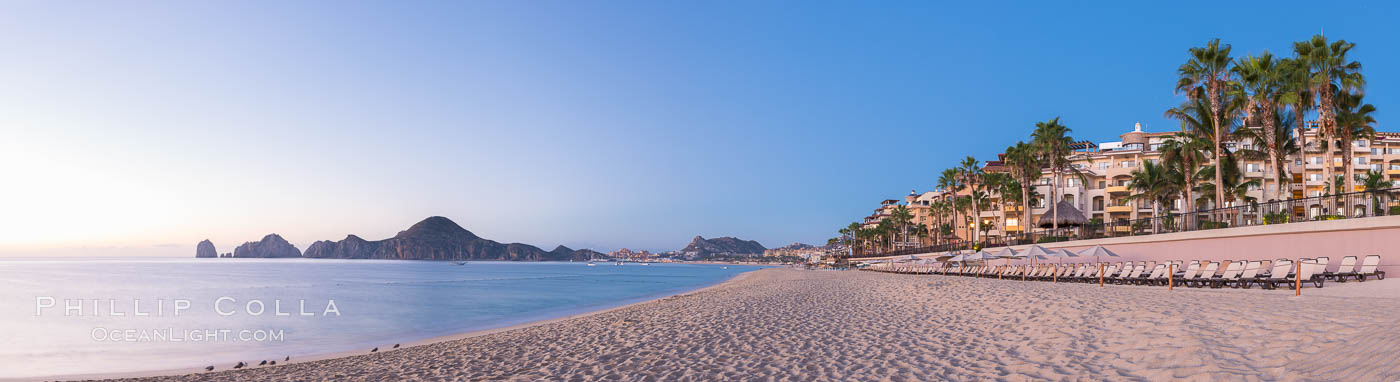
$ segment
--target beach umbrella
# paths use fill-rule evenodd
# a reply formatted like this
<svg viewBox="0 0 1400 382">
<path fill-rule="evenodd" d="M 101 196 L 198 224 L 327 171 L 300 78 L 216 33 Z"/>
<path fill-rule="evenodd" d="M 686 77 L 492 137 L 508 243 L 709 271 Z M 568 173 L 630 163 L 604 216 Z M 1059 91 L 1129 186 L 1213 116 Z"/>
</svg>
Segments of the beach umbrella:
<svg viewBox="0 0 1400 382">
<path fill-rule="evenodd" d="M 1101 257 L 1121 257 L 1113 252 L 1108 250 L 1100 245 L 1095 245 L 1095 246 L 1081 250 L 1079 253 L 1080 256 L 1094 256 L 1097 263 Z"/>
<path fill-rule="evenodd" d="M 1058 258 L 1060 263 L 1063 263 L 1063 258 L 1075 258 L 1080 256 L 1065 249 L 1056 249 L 1054 250 L 1050 250 L 1047 256 L 1054 257 Z"/>
<path fill-rule="evenodd" d="M 1020 253 L 1020 257 L 1025 258 L 1044 260 L 1056 256 L 1051 253 L 1054 252 L 1038 245 L 1032 245 Z"/>
</svg>

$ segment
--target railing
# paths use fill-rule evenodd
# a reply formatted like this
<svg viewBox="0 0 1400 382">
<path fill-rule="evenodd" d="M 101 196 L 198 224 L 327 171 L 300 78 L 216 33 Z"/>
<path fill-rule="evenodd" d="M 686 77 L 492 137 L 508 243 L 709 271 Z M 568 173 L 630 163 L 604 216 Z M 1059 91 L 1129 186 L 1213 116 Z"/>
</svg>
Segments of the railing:
<svg viewBox="0 0 1400 382">
<path fill-rule="evenodd" d="M 1121 219 L 1053 229 L 1041 229 L 989 238 L 982 238 L 974 242 L 961 239 L 952 242 L 917 248 L 909 248 L 880 253 L 857 254 L 852 258 L 882 257 L 1032 244 L 1196 231 L 1248 226 L 1266 225 L 1328 220 L 1337 220 L 1400 215 L 1400 187 L 1373 191 L 1364 191 L 1249 204 L 1204 210 L 1188 213 L 1160 210 L 1163 215 L 1137 219 Z"/>
</svg>

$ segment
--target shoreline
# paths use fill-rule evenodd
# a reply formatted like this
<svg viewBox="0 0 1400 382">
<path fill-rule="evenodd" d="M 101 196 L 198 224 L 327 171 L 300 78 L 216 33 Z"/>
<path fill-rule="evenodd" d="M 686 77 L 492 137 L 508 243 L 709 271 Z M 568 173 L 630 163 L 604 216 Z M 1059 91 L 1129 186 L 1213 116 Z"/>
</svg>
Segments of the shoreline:
<svg viewBox="0 0 1400 382">
<path fill-rule="evenodd" d="M 605 305 L 600 309 L 592 310 L 555 317 L 518 323 L 500 327 L 474 330 L 458 333 L 435 336 L 413 341 L 400 342 L 400 349 L 381 349 L 379 353 L 385 353 L 444 342 L 471 338 L 554 323 L 566 320 L 584 318 L 678 296 L 700 292 L 736 282 L 756 272 L 768 268 L 760 268 L 740 273 L 718 282 L 695 289 L 653 295 L 629 302 L 624 301 L 621 305 L 611 306 Z M 227 366 L 208 372 L 203 371 L 203 365 L 192 368 L 162 369 L 125 372 L 75 374 L 11 378 L 0 377 L 0 382 L 65 381 L 80 381 L 162 377 L 175 377 L 196 374 L 213 373 L 232 370 Z M 276 366 L 289 365 L 370 354 L 369 349 L 361 349 L 297 356 L 296 360 L 280 363 Z M 258 367 L 251 366 L 243 370 L 251 370 Z M 386 344 L 379 347 L 393 346 Z"/>
</svg>

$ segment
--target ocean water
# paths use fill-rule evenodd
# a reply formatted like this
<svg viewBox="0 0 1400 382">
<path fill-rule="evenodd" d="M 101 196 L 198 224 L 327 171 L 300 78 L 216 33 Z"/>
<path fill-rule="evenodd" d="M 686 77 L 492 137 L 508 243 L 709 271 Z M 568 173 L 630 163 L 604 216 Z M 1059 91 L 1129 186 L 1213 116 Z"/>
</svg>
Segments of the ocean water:
<svg viewBox="0 0 1400 382">
<path fill-rule="evenodd" d="M 621 265 L 602 263 L 590 268 L 585 263 L 443 262 L 372 260 L 268 259 L 124 259 L 0 259 L 0 378 L 179 369 L 200 370 L 210 364 L 224 370 L 239 361 L 251 362 L 348 351 L 384 350 L 397 343 L 571 315 L 689 291 L 717 283 L 759 267 L 675 264 Z"/>
</svg>

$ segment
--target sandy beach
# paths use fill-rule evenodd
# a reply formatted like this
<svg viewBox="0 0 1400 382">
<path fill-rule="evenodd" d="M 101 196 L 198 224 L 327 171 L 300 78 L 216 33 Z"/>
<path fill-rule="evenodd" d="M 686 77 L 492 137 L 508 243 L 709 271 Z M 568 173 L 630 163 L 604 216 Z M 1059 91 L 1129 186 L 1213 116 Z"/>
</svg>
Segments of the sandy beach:
<svg viewBox="0 0 1400 382">
<path fill-rule="evenodd" d="M 1168 289 L 1162 287 L 1089 285 L 847 271 L 807 271 L 779 268 L 752 272 L 711 288 L 595 314 L 473 336 L 379 352 L 240 370 L 218 370 L 214 372 L 135 379 L 151 381 L 227 380 L 324 380 L 357 381 L 442 379 L 453 380 L 911 380 L 1328 380 L 1387 381 L 1400 379 L 1400 332 L 1393 319 L 1400 315 L 1400 281 L 1329 283 L 1325 289 L 1308 289 L 1300 299 L 1292 291 Z"/>
</svg>

